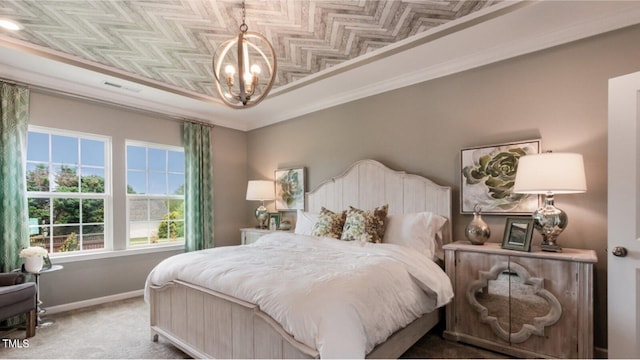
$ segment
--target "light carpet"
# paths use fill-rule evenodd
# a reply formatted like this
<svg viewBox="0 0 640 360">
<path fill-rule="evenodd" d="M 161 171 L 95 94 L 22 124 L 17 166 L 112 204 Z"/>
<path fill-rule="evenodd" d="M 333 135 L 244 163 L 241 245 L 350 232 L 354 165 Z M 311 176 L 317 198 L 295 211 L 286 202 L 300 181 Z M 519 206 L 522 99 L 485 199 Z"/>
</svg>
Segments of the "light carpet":
<svg viewBox="0 0 640 360">
<path fill-rule="evenodd" d="M 51 359 L 163 359 L 190 358 L 161 337 L 157 343 L 150 340 L 149 319 L 149 307 L 141 297 L 129 299 L 49 316 L 57 321 L 51 326 L 37 329 L 35 337 L 28 339 L 28 346 L 24 346 L 21 341 L 25 334 L 24 330 L 16 330 L 6 333 L 0 333 L 2 340 L 0 344 L 0 358 L 10 358 L 31 359 L 36 358 Z M 504 358 L 505 356 L 470 346 L 444 340 L 441 336 L 443 328 L 437 327 L 426 335 L 404 354 L 402 358 Z M 15 347 L 16 343 L 20 343 L 21 347 Z M 5 339 L 19 339 L 10 341 Z"/>
</svg>

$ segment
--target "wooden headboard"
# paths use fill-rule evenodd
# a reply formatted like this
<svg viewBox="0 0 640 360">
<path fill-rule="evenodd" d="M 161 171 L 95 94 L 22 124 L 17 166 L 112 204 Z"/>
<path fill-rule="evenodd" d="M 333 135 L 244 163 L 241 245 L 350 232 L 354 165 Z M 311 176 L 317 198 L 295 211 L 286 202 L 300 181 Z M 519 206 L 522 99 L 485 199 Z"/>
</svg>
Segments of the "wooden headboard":
<svg viewBox="0 0 640 360">
<path fill-rule="evenodd" d="M 424 177 L 390 169 L 376 160 L 360 160 L 349 167 L 343 174 L 325 181 L 314 190 L 307 193 L 306 198 L 307 210 L 311 212 L 319 212 L 323 206 L 331 211 L 342 211 L 351 206 L 362 209 L 371 209 L 385 204 L 389 204 L 389 214 L 409 213 L 426 211 L 438 214 L 449 219 L 443 234 L 443 242 L 448 244 L 451 240 L 451 218 L 452 214 L 451 203 L 451 188 L 447 186 L 441 186 Z"/>
</svg>

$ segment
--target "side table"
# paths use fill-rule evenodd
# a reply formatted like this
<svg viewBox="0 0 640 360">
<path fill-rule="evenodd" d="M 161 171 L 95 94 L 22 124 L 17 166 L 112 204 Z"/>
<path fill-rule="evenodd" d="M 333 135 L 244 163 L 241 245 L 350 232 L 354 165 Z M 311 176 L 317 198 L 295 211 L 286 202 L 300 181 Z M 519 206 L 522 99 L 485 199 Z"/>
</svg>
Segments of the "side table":
<svg viewBox="0 0 640 360">
<path fill-rule="evenodd" d="M 63 269 L 63 265 L 53 265 L 47 269 L 43 269 L 37 273 L 27 273 L 34 276 L 37 290 L 37 327 L 40 328 L 48 326 L 56 322 L 52 319 L 41 318 L 41 314 L 45 314 L 47 310 L 41 307 L 42 303 L 40 296 L 40 290 L 39 286 L 40 282 L 39 278 L 41 274 L 57 271 Z"/>
</svg>

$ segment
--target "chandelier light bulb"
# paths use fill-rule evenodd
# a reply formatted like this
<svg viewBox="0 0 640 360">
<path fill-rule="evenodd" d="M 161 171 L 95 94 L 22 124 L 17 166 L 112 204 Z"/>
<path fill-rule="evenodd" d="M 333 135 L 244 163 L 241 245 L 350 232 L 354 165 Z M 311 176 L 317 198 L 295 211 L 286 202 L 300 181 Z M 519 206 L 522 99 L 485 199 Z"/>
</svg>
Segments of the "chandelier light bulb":
<svg viewBox="0 0 640 360">
<path fill-rule="evenodd" d="M 236 71 L 234 66 L 229 64 L 225 66 L 225 72 L 228 76 L 232 76 L 234 75 Z"/>
<path fill-rule="evenodd" d="M 261 69 L 260 68 L 257 64 L 253 64 L 251 67 L 251 73 L 255 74 L 257 75 L 261 73 Z"/>
</svg>

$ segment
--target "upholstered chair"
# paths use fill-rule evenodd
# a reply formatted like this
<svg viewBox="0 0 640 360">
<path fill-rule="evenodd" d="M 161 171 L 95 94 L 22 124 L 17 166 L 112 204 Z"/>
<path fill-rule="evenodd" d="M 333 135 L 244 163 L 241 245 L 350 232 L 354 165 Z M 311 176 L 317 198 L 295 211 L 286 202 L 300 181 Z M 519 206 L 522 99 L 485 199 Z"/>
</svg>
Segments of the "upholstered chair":
<svg viewBox="0 0 640 360">
<path fill-rule="evenodd" d="M 33 337 L 35 332 L 37 317 L 36 311 L 37 305 L 36 286 L 34 282 L 25 283 L 25 275 L 21 273 L 0 273 L 0 321 L 5 320 L 16 315 L 27 314 L 26 338 Z"/>
</svg>

